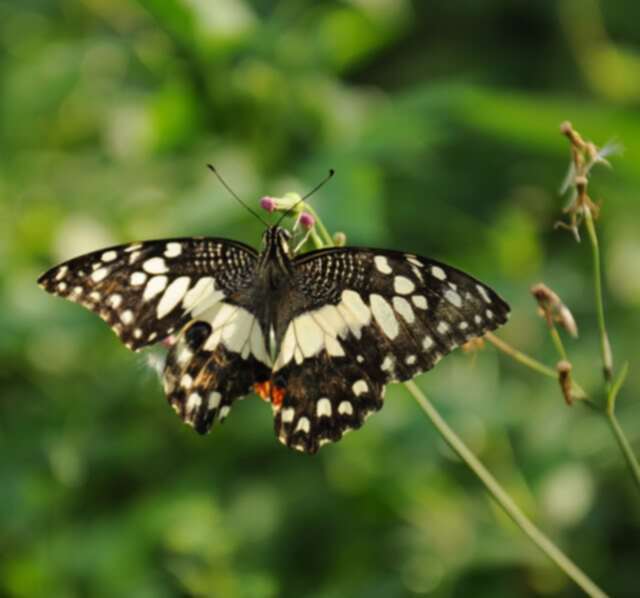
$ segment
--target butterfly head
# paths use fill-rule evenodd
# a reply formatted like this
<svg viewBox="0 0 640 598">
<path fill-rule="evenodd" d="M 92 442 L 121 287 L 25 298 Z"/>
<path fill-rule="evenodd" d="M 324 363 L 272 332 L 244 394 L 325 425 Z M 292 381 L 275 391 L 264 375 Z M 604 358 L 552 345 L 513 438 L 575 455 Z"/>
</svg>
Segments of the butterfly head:
<svg viewBox="0 0 640 598">
<path fill-rule="evenodd" d="M 275 253 L 284 254 L 290 257 L 289 241 L 291 238 L 291 233 L 287 230 L 278 226 L 271 226 L 265 230 L 262 238 L 263 246 L 263 253 L 272 255 Z"/>
</svg>

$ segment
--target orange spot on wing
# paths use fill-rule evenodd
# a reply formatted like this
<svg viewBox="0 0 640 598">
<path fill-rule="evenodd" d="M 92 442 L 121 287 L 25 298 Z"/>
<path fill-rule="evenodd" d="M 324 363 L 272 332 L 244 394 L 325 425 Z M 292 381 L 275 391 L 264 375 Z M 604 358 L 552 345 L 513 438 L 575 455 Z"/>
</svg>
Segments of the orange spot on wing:
<svg viewBox="0 0 640 598">
<path fill-rule="evenodd" d="M 285 394 L 285 389 L 274 386 L 273 385 L 271 397 L 272 402 L 275 407 L 281 407 Z"/>
<path fill-rule="evenodd" d="M 272 385 L 270 381 L 267 381 L 254 384 L 254 389 L 257 395 L 266 401 L 270 401 L 275 407 L 280 407 L 284 398 L 286 392 L 285 389 Z"/>
<path fill-rule="evenodd" d="M 271 397 L 271 381 L 266 381 L 264 382 L 254 384 L 254 389 L 257 395 L 261 398 L 266 401 L 270 401 Z"/>
</svg>

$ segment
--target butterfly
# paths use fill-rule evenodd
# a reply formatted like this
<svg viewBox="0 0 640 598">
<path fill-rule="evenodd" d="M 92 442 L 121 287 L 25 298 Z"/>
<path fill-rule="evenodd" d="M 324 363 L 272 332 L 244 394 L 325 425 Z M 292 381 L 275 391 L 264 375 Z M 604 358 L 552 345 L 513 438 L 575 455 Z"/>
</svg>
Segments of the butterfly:
<svg viewBox="0 0 640 598">
<path fill-rule="evenodd" d="M 227 417 L 234 402 L 253 391 L 272 405 L 276 437 L 288 447 L 311 454 L 327 443 L 338 441 L 347 431 L 361 427 L 367 417 L 381 408 L 387 383 L 407 380 L 429 369 L 457 346 L 506 322 L 510 306 L 493 290 L 469 275 L 435 260 L 399 251 L 352 247 L 325 248 L 295 255 L 289 247 L 291 232 L 277 225 L 266 228 L 260 253 L 244 243 L 221 238 L 176 238 L 113 246 L 71 259 L 47 271 L 38 280 L 43 290 L 80 304 L 98 314 L 133 352 L 171 338 L 162 377 L 166 398 L 181 418 L 202 435 Z"/>
</svg>

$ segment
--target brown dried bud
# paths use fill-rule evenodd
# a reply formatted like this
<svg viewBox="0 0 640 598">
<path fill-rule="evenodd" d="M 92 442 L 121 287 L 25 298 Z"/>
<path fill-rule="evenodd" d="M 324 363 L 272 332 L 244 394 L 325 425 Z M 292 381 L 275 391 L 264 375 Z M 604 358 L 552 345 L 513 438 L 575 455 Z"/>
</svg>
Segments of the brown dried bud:
<svg viewBox="0 0 640 598">
<path fill-rule="evenodd" d="M 557 308 L 556 318 L 556 322 L 563 328 L 574 338 L 578 338 L 578 330 L 577 325 L 573 316 L 571 312 L 566 305 L 562 304 Z"/>
<path fill-rule="evenodd" d="M 551 328 L 556 323 L 567 331 L 575 339 L 578 335 L 578 331 L 576 323 L 570 310 L 561 300 L 557 294 L 543 283 L 537 283 L 531 287 L 531 292 L 538 304 L 540 314 L 547 321 L 547 325 Z"/>
<path fill-rule="evenodd" d="M 540 310 L 540 315 L 546 319 L 548 325 L 551 327 L 554 321 L 553 312 L 557 307 L 557 306 L 562 304 L 558 295 L 543 283 L 537 283 L 531 287 L 530 291 L 537 302 Z"/>
<path fill-rule="evenodd" d="M 568 121 L 564 121 L 560 126 L 560 132 L 567 137 L 575 148 L 581 150 L 584 148 L 585 143 L 579 133 L 573 129 L 572 123 Z"/>
<path fill-rule="evenodd" d="M 559 362 L 556 367 L 558 374 L 558 379 L 563 396 L 567 405 L 572 406 L 574 398 L 572 394 L 572 381 L 571 376 L 572 366 L 570 362 L 564 360 Z"/>
</svg>

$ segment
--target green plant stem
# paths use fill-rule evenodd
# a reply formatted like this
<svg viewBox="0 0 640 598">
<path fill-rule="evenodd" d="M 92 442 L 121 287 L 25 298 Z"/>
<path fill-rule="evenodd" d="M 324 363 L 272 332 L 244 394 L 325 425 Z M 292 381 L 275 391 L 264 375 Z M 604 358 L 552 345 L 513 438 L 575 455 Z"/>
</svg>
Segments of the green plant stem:
<svg viewBox="0 0 640 598">
<path fill-rule="evenodd" d="M 616 417 L 614 410 L 607 409 L 607 419 L 618 444 L 631 472 L 633 479 L 640 490 L 640 466 L 633 452 L 630 444 Z"/>
<path fill-rule="evenodd" d="M 424 394 L 412 380 L 404 383 L 406 387 L 432 422 L 435 428 L 454 451 L 479 479 L 497 503 L 511 518 L 531 541 L 537 546 L 588 595 L 594 598 L 606 598 L 606 594 L 597 586 L 540 530 L 526 516 L 497 481 L 468 448 L 452 429 L 447 424 Z M 312 235 L 311 239 L 317 248 L 334 245 L 333 240 L 315 213 L 310 211 L 315 217 L 322 235 L 326 240 L 326 244 L 321 241 L 317 235 Z M 548 370 L 555 379 L 555 371 L 522 354 L 529 362 L 537 364 L 538 369 Z"/>
<path fill-rule="evenodd" d="M 501 351 L 524 365 L 550 378 L 557 379 L 558 375 L 554 369 L 547 366 L 526 354 L 516 349 L 489 331 L 483 337 Z"/>
<path fill-rule="evenodd" d="M 510 357 L 544 376 L 558 380 L 558 372 L 538 361 L 534 358 L 516 349 L 500 338 L 490 332 L 486 332 L 484 337 L 498 349 Z M 592 408 L 596 405 L 590 400 L 582 387 L 572 379 L 572 392 L 574 398 L 588 403 Z"/>
<path fill-rule="evenodd" d="M 527 517 L 492 475 L 469 449 L 444 420 L 426 396 L 414 382 L 408 381 L 405 386 L 431 421 L 437 430 L 451 448 L 479 479 L 496 502 L 508 515 L 527 537 L 588 595 L 592 597 L 606 597 L 605 593 L 567 556 Z"/>
<path fill-rule="evenodd" d="M 597 315 L 600 337 L 600 343 L 603 366 L 603 371 L 607 392 L 610 391 L 613 369 L 613 359 L 605 321 L 602 291 L 601 269 L 599 245 L 592 214 L 590 208 L 585 205 L 584 212 L 584 218 L 586 227 L 592 248 L 594 279 L 594 285 Z"/>
<path fill-rule="evenodd" d="M 592 247 L 595 295 L 598 321 L 605 387 L 607 392 L 606 417 L 613 434 L 627 463 L 635 483 L 640 490 L 640 466 L 627 438 L 615 415 L 615 400 L 626 375 L 626 366 L 616 382 L 612 385 L 613 363 L 613 358 L 605 321 L 602 293 L 602 288 L 599 244 L 591 210 L 585 206 L 585 224 Z"/>
<path fill-rule="evenodd" d="M 559 333 L 556 327 L 553 324 L 550 329 L 550 334 L 555 347 L 559 355 L 562 360 L 568 361 L 568 356 L 561 338 Z"/>
<path fill-rule="evenodd" d="M 617 395 L 625 381 L 628 371 L 628 362 L 625 362 L 622 367 L 620 373 L 612 386 L 607 398 L 606 414 L 609 424 L 627 463 L 636 484 L 640 490 L 640 465 L 632 450 L 631 446 L 619 423 L 615 414 L 615 407 Z"/>
<path fill-rule="evenodd" d="M 324 246 L 333 246 L 334 244 L 333 239 L 324 225 L 314 208 L 306 203 L 304 203 L 304 210 L 310 213 L 314 217 L 320 233 L 324 239 Z"/>
</svg>

